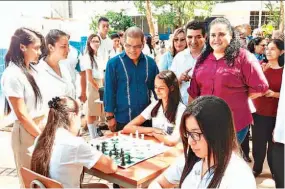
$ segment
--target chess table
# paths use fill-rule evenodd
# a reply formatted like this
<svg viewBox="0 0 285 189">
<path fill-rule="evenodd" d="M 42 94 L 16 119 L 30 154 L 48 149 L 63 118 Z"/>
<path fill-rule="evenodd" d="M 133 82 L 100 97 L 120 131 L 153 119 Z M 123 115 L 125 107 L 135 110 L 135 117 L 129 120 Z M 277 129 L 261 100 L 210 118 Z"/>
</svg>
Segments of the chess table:
<svg viewBox="0 0 285 189">
<path fill-rule="evenodd" d="M 159 154 L 137 163 L 131 166 L 123 167 L 124 166 L 119 166 L 117 171 L 112 174 L 106 174 L 98 170 L 93 168 L 89 170 L 85 168 L 84 171 L 92 175 L 97 177 L 119 185 L 126 188 L 147 188 L 151 181 L 152 181 L 174 162 L 177 157 L 183 154 L 183 149 L 182 144 L 178 144 L 178 145 L 173 147 L 169 147 L 167 151 Z M 153 137 L 145 136 L 143 140 L 150 140 L 156 143 L 160 143 Z M 104 136 L 98 140 L 104 140 L 113 136 Z M 118 135 L 118 133 L 114 133 L 111 135 Z"/>
</svg>

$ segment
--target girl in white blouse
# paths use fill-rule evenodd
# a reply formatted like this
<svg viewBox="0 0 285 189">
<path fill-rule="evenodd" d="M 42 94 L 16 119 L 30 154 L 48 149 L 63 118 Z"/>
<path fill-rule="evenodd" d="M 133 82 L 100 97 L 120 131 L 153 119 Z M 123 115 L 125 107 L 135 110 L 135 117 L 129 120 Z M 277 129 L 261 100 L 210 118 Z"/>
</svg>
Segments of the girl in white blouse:
<svg viewBox="0 0 285 189">
<path fill-rule="evenodd" d="M 117 170 L 117 164 L 108 156 L 106 156 L 85 142 L 83 138 L 77 137 L 80 129 L 80 122 L 79 104 L 71 97 L 64 96 L 62 97 L 56 97 L 48 102 L 49 108 L 48 121 L 45 128 L 40 136 L 36 139 L 31 162 L 31 169 L 37 173 L 56 180 L 63 184 L 64 188 L 75 188 L 84 187 L 81 183 L 83 179 L 83 166 L 89 169 L 94 168 L 108 174 L 113 173 Z M 89 184 L 87 188 L 98 188 L 98 186 Z"/>
<path fill-rule="evenodd" d="M 103 134 L 98 126 L 99 116 L 103 119 L 102 115 L 103 109 L 103 105 L 100 103 L 95 103 L 96 100 L 99 99 L 99 88 L 103 86 L 104 72 L 104 65 L 102 59 L 98 53 L 99 48 L 101 43 L 101 40 L 99 36 L 95 34 L 92 34 L 88 37 L 86 49 L 86 53 L 81 59 L 82 71 L 86 71 L 87 83 L 87 124 L 88 128 L 91 138 L 101 137 Z"/>
<path fill-rule="evenodd" d="M 125 126 L 122 133 L 134 133 L 137 131 L 142 134 L 153 136 L 158 140 L 164 143 L 169 146 L 173 146 L 177 144 L 180 138 L 179 131 L 181 117 L 186 107 L 182 102 L 181 99 L 177 77 L 175 75 L 172 71 L 162 71 L 156 76 L 155 81 L 155 90 L 157 97 L 159 100 L 152 103 L 138 116 Z M 141 126 L 145 121 L 152 119 L 152 127 L 145 127 Z"/>
<path fill-rule="evenodd" d="M 12 147 L 16 166 L 21 186 L 24 187 L 21 176 L 19 171 L 21 167 L 30 168 L 30 162 L 31 160 L 28 149 L 34 143 L 34 138 L 40 134 L 41 132 L 39 125 L 43 117 L 43 112 L 41 111 L 42 99 L 42 94 L 38 85 L 37 78 L 37 73 L 34 68 L 33 64 L 38 63 L 39 58 L 44 47 L 44 39 L 41 34 L 33 30 L 26 28 L 20 28 L 16 30 L 11 39 L 10 46 L 5 57 L 6 68 L 1 79 L 1 86 L 3 90 L 3 93 L 6 99 L 5 106 L 6 114 L 10 113 L 14 120 L 12 135 Z"/>
<path fill-rule="evenodd" d="M 250 168 L 239 154 L 239 149 L 234 128 L 231 110 L 224 100 L 214 96 L 201 96 L 192 102 L 187 108 L 183 115 L 181 120 L 180 135 L 181 135 L 184 149 L 184 156 L 180 158 L 173 164 L 161 175 L 153 182 L 150 184 L 149 188 L 170 188 L 179 185 L 179 188 L 236 188 L 256 188 L 256 184 L 255 179 Z"/>
<path fill-rule="evenodd" d="M 39 81 L 41 90 L 43 94 L 44 104 L 46 105 L 45 109 L 48 110 L 47 103 L 51 99 L 56 96 L 69 96 L 75 99 L 75 90 L 70 73 L 64 65 L 60 65 L 59 62 L 66 59 L 69 52 L 69 45 L 68 41 L 69 37 L 66 33 L 62 31 L 57 29 L 52 29 L 54 30 L 50 30 L 45 39 L 46 45 L 46 51 L 43 58 L 42 58 L 37 66 L 36 66 L 39 73 Z"/>
</svg>

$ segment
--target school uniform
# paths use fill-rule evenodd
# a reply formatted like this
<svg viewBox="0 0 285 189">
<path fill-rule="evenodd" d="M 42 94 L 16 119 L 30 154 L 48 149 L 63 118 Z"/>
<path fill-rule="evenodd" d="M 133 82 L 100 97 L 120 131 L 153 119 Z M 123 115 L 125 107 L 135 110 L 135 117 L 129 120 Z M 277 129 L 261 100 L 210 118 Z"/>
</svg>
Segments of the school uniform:
<svg viewBox="0 0 285 189">
<path fill-rule="evenodd" d="M 61 73 L 60 77 L 45 61 L 43 57 L 36 66 L 36 68 L 38 72 L 39 77 L 38 78 L 40 84 L 39 86 L 41 89 L 44 101 L 44 108 L 48 110 L 48 101 L 57 96 L 59 97 L 63 96 L 67 96 L 71 97 L 75 99 L 75 90 L 74 86 L 72 82 L 72 77 L 70 73 L 66 67 L 59 64 Z"/>
<path fill-rule="evenodd" d="M 38 103 L 36 106 L 36 100 L 34 92 L 31 85 L 26 77 L 22 71 L 18 66 L 11 62 L 8 66 L 3 73 L 1 80 L 1 88 L 3 89 L 3 93 L 5 97 L 8 101 L 9 105 L 11 108 L 11 116 L 14 121 L 13 129 L 12 134 L 12 147 L 16 166 L 21 185 L 21 186 L 25 187 L 24 186 L 20 172 L 20 168 L 23 167 L 30 168 L 31 155 L 29 153 L 28 148 L 33 145 L 34 141 L 34 137 L 29 133 L 27 131 L 20 122 L 17 117 L 9 100 L 9 97 L 14 97 L 19 98 L 24 100 L 27 112 L 35 122 L 36 124 L 41 125 L 42 117 L 43 117 L 42 104 Z M 34 77 L 37 84 L 37 73 L 31 68 L 31 73 Z"/>
<path fill-rule="evenodd" d="M 89 54 L 85 54 L 81 59 L 80 62 L 82 71 L 91 70 L 92 72 L 92 76 L 96 83 L 98 84 L 99 88 L 103 86 L 104 72 L 104 66 L 103 62 L 102 57 L 96 56 L 94 56 L 94 60 L 96 61 L 98 67 L 96 68 L 94 62 L 93 64 L 93 68 L 92 68 Z M 102 116 L 104 112 L 103 107 L 101 103 L 95 103 L 95 101 L 99 99 L 99 91 L 93 87 L 91 83 L 87 80 L 87 115 L 90 116 Z"/>
<path fill-rule="evenodd" d="M 229 163 L 226 168 L 225 172 L 221 180 L 220 186 L 217 188 L 248 188 L 246 189 L 252 188 L 256 189 L 256 184 L 255 179 L 252 173 L 251 169 L 242 158 L 233 152 L 230 159 Z M 207 188 L 211 181 L 214 175 L 214 169 L 210 168 L 202 177 L 202 168 L 203 160 L 198 160 L 194 165 L 192 169 L 183 182 L 180 189 L 197 188 L 201 189 L 203 188 Z M 183 171 L 185 164 L 185 159 L 184 155 L 177 159 L 175 163 L 170 166 L 163 174 L 167 181 L 173 184 L 179 184 Z"/>
<path fill-rule="evenodd" d="M 162 105 L 159 108 L 156 117 L 152 117 L 151 114 L 152 111 L 155 106 L 157 105 L 158 101 L 153 101 L 140 115 L 145 118 L 144 119 L 148 120 L 152 120 L 152 127 L 157 128 L 162 130 L 166 133 L 168 133 L 168 128 L 169 126 L 174 127 L 173 132 L 168 134 L 170 134 L 175 136 L 179 136 L 180 135 L 179 132 L 180 124 L 182 115 L 184 112 L 186 108 L 186 106 L 182 103 L 180 102 L 178 105 L 175 120 L 175 122 L 171 124 L 165 116 Z"/>
<path fill-rule="evenodd" d="M 56 132 L 55 137 L 54 143 L 52 149 L 51 157 L 49 167 L 49 172 L 50 178 L 58 181 L 66 188 L 80 188 L 80 177 L 84 167 L 91 169 L 97 162 L 100 158 L 102 154 L 100 151 L 98 151 L 85 142 L 83 138 L 74 136 L 70 132 L 63 128 L 58 128 Z M 36 139 L 34 147 L 38 141 Z"/>
</svg>

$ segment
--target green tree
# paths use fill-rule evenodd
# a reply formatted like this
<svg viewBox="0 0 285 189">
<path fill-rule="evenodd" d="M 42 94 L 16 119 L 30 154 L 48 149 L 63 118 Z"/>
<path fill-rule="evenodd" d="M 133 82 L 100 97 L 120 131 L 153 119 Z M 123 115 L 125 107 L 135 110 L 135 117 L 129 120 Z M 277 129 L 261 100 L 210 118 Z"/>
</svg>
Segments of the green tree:
<svg viewBox="0 0 285 189">
<path fill-rule="evenodd" d="M 200 18 L 204 18 L 209 17 L 213 7 L 219 1 L 189 1 L 171 0 L 167 1 L 163 0 L 161 1 L 151 1 L 153 10 L 154 16 L 158 21 L 159 24 L 169 27 L 173 27 L 174 28 L 180 27 L 187 23 L 188 21 L 195 18 L 194 12 L 197 10 L 201 12 Z M 145 7 L 145 2 L 143 1 L 135 1 L 135 6 L 139 9 L 137 10 L 143 14 L 147 13 L 146 12 Z"/>
<path fill-rule="evenodd" d="M 125 31 L 128 28 L 135 25 L 130 16 L 125 15 L 124 11 L 122 9 L 122 11 L 118 13 L 113 11 L 109 11 L 104 15 L 95 15 L 95 16 L 91 18 L 90 29 L 91 29 L 95 32 L 97 32 L 98 28 L 98 19 L 102 16 L 103 16 L 109 19 L 110 29 L 109 34 L 114 33 L 120 30 L 121 30 Z"/>
</svg>

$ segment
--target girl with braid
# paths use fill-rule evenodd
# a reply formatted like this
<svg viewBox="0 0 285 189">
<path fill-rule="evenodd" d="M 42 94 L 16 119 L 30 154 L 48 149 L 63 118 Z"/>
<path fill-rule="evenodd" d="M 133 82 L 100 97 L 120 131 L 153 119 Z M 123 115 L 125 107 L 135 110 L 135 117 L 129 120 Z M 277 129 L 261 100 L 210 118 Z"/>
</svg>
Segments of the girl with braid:
<svg viewBox="0 0 285 189">
<path fill-rule="evenodd" d="M 52 98 L 48 103 L 50 109 L 49 111 L 47 124 L 41 135 L 35 140 L 35 147 L 32 155 L 31 168 L 34 172 L 58 181 L 63 184 L 64 188 L 73 188 L 86 187 L 81 184 L 83 178 L 83 166 L 89 169 L 94 168 L 106 173 L 113 173 L 117 170 L 117 166 L 110 157 L 106 156 L 85 142 L 83 138 L 77 137 L 79 132 L 80 127 L 79 104 L 71 97 L 64 96 L 62 97 L 58 97 Z M 95 188 L 96 186 L 89 185 L 88 188 Z"/>
<path fill-rule="evenodd" d="M 5 113 L 11 115 L 14 122 L 12 134 L 12 147 L 16 166 L 21 186 L 24 187 L 21 176 L 19 171 L 21 167 L 30 168 L 30 158 L 28 148 L 33 145 L 35 136 L 36 138 L 41 132 L 39 125 L 43 117 L 43 114 L 41 110 L 42 98 L 42 94 L 39 88 L 36 77 L 38 76 L 33 64 L 37 63 L 41 55 L 41 53 L 44 47 L 44 39 L 41 34 L 33 30 L 26 28 L 18 28 L 15 32 L 11 39 L 10 46 L 5 57 L 6 68 L 1 79 L 1 88 L 3 89 L 3 93 L 6 99 L 5 102 Z"/>
</svg>

